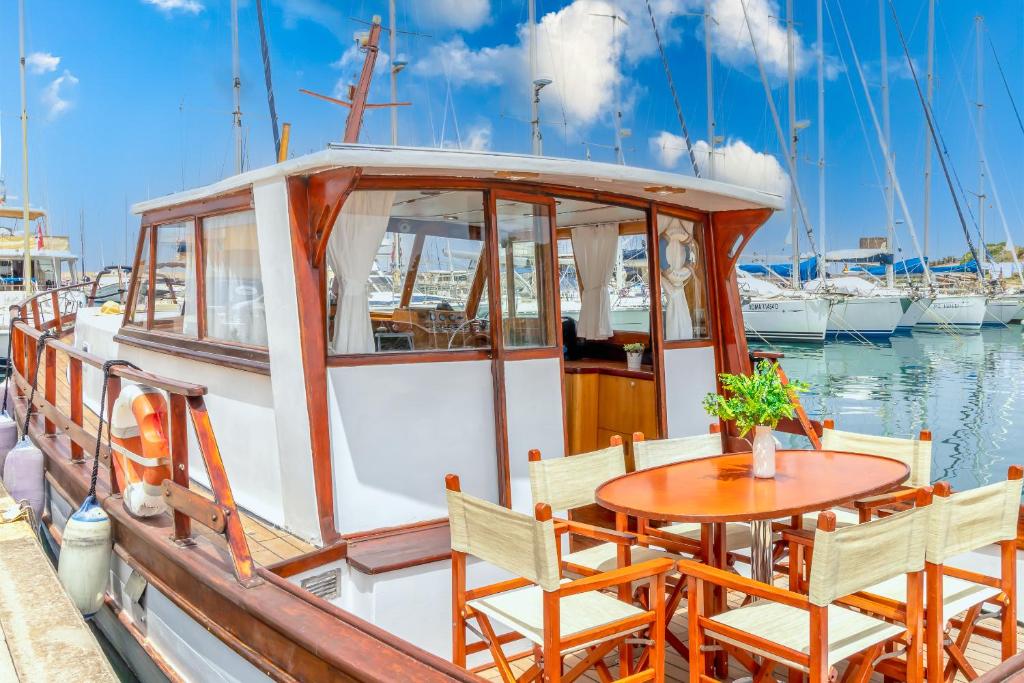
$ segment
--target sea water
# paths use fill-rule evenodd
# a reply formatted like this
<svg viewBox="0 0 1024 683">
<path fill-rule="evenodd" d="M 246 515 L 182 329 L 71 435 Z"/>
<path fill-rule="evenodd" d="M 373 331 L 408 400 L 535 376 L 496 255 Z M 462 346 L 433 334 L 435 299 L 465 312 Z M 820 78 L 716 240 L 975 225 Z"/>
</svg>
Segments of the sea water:
<svg viewBox="0 0 1024 683">
<path fill-rule="evenodd" d="M 1004 479 L 1009 465 L 1024 462 L 1024 393 L 1024 338 L 1019 324 L 1004 328 L 952 334 L 926 332 L 871 342 L 837 341 L 820 344 L 751 344 L 751 349 L 782 351 L 785 355 L 781 362 L 789 378 L 807 381 L 812 389 L 800 398 L 812 419 L 834 418 L 838 429 L 888 436 L 911 437 L 923 429 L 931 429 L 934 443 L 932 479 L 949 481 L 955 489 L 971 488 Z M 787 447 L 808 448 L 806 438 L 781 434 L 780 438 Z"/>
</svg>

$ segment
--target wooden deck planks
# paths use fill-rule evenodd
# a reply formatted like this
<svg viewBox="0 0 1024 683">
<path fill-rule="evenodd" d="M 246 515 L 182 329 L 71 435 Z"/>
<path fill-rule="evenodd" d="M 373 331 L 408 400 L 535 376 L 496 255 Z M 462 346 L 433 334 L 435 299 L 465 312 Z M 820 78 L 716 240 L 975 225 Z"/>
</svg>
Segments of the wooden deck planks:
<svg viewBox="0 0 1024 683">
<path fill-rule="evenodd" d="M 242 523 L 254 562 L 263 565 L 268 565 L 295 557 L 313 551 L 315 547 L 290 533 L 256 517 L 239 507 Z M 57 381 L 57 406 L 65 415 L 70 415 L 70 397 L 71 393 L 68 370 L 68 357 L 63 354 L 58 354 L 56 373 Z M 99 426 L 99 417 L 87 406 L 83 406 L 83 424 L 91 432 L 95 434 Z M 223 538 L 199 524 L 193 524 L 193 533 L 211 538 L 216 538 L 223 544 Z M 194 491 L 211 499 L 211 494 L 209 490 L 193 481 L 190 488 Z M 39 372 L 39 391 L 42 391 L 45 363 L 45 356 Z M 69 344 L 73 344 L 73 338 L 66 336 L 62 341 Z M 86 453 L 86 458 L 92 458 L 92 453 Z"/>
</svg>

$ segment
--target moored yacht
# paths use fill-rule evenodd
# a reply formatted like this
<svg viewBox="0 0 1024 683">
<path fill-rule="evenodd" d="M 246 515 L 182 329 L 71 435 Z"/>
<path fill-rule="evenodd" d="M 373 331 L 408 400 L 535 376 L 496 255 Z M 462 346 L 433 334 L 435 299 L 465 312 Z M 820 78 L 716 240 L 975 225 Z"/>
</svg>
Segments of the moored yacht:
<svg viewBox="0 0 1024 683">
<path fill-rule="evenodd" d="M 829 298 L 802 291 L 787 289 L 738 269 L 738 285 L 741 296 L 744 327 L 748 338 L 754 340 L 777 341 L 794 341 L 821 342 L 825 337 L 831 303 Z"/>
<path fill-rule="evenodd" d="M 987 296 L 977 294 L 938 293 L 915 327 L 915 329 L 932 330 L 976 330 L 981 328 L 986 314 Z"/>
<path fill-rule="evenodd" d="M 989 298 L 986 305 L 986 312 L 983 325 L 988 326 L 1004 326 L 1019 318 L 1022 310 L 1024 310 L 1024 295 L 1010 292 L 1001 292 Z"/>
<path fill-rule="evenodd" d="M 911 300 L 898 294 L 885 293 L 872 283 L 858 277 L 846 276 L 812 280 L 804 284 L 805 291 L 829 295 L 833 299 L 827 330 L 828 337 L 887 337 L 892 335 L 900 321 L 910 308 Z"/>
<path fill-rule="evenodd" d="M 614 435 L 684 436 L 708 431 L 701 399 L 716 388 L 717 372 L 750 372 L 735 265 L 750 237 L 783 203 L 779 196 L 702 179 L 607 164 L 496 154 L 349 145 L 322 151 L 134 207 L 143 219 L 123 317 L 88 308 L 15 326 L 15 411 L 23 418 L 34 364 L 56 362 L 57 373 L 40 373 L 39 411 L 28 431 L 44 452 L 47 490 L 43 527 L 57 551 L 68 516 L 87 494 L 90 470 L 80 460 L 97 446 L 81 408 L 99 410 L 105 359 L 125 359 L 142 368 L 112 367 L 108 401 L 117 405 L 123 384 L 143 383 L 166 394 L 173 479 L 163 481 L 163 512 L 143 518 L 126 508 L 118 475 L 101 464 L 97 494 L 116 531 L 108 598 L 95 620 L 134 664 L 190 680 L 325 679 L 470 680 L 469 674 L 451 664 L 449 546 L 443 477 L 454 470 L 481 497 L 521 510 L 531 509 L 526 452 L 537 447 L 546 459 L 594 449 Z M 615 252 L 623 241 L 643 244 L 648 332 L 618 329 L 613 317 Z M 566 242 L 576 261 L 580 319 L 561 323 L 555 242 Z M 401 277 L 382 277 L 374 267 L 384 241 L 397 239 L 408 256 Z M 647 347 L 640 370 L 628 369 L 622 347 L 627 342 Z M 439 270 L 436 262 L 460 251 L 478 255 Z M 66 341 L 38 340 L 58 320 Z M 747 443 L 726 437 L 733 449 Z"/>
</svg>

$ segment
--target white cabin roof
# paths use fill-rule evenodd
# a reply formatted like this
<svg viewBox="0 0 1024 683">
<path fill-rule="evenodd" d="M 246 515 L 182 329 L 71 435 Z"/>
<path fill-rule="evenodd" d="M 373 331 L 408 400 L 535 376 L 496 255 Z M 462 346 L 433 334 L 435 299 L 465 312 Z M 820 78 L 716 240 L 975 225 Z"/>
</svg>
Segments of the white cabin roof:
<svg viewBox="0 0 1024 683">
<path fill-rule="evenodd" d="M 365 175 L 397 175 L 447 176 L 478 179 L 516 179 L 529 183 L 550 183 L 587 190 L 612 192 L 709 212 L 758 208 L 783 209 L 785 204 L 782 196 L 750 188 L 702 178 L 635 167 L 589 161 L 488 152 L 364 145 L 332 145 L 328 149 L 236 175 L 203 187 L 137 203 L 131 209 L 137 214 L 237 191 L 257 183 L 290 176 L 310 174 L 335 168 L 362 167 Z M 684 192 L 668 192 L 665 188 L 678 188 Z M 520 178 L 515 178 L 516 173 L 530 174 Z"/>
</svg>

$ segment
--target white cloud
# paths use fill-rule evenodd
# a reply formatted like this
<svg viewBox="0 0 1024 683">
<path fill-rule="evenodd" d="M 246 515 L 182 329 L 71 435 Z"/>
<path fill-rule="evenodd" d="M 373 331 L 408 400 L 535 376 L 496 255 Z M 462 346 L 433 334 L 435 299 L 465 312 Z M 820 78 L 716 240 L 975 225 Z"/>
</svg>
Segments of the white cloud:
<svg viewBox="0 0 1024 683">
<path fill-rule="evenodd" d="M 26 65 L 32 73 L 37 74 L 49 73 L 55 71 L 60 64 L 61 58 L 46 52 L 33 52 L 26 57 Z"/>
<path fill-rule="evenodd" d="M 196 15 L 204 10 L 204 6 L 200 0 L 141 0 L 146 4 L 151 5 L 168 14 L 178 12 Z"/>
<path fill-rule="evenodd" d="M 66 98 L 66 90 L 74 87 L 79 83 L 79 79 L 66 69 L 62 74 L 45 87 L 39 96 L 47 112 L 47 118 L 52 120 L 67 112 L 72 106 L 72 102 Z"/>
<path fill-rule="evenodd" d="M 603 114 L 611 115 L 614 87 L 625 87 L 625 78 L 615 58 L 616 51 L 622 52 L 630 28 L 619 21 L 613 38 L 612 21 L 602 16 L 616 13 L 616 7 L 605 0 L 575 0 L 572 4 L 542 17 L 537 26 L 537 78 L 549 78 L 554 82 L 544 90 L 542 101 L 547 108 L 564 110 L 571 124 L 590 124 Z M 455 85 L 506 85 L 524 92 L 528 91 L 528 26 L 520 26 L 516 44 L 471 49 L 460 36 L 435 46 L 414 67 L 417 72 L 432 76 L 446 76 Z"/>
<path fill-rule="evenodd" d="M 365 54 L 354 42 L 342 55 L 337 61 L 330 65 L 334 68 L 347 72 L 336 81 L 333 96 L 342 99 L 348 99 L 348 87 L 350 83 L 357 83 L 365 58 Z M 389 54 L 379 50 L 374 65 L 374 78 L 371 84 L 371 88 L 378 89 L 385 80 L 379 77 L 386 75 L 389 68 Z"/>
<path fill-rule="evenodd" d="M 735 139 L 715 148 L 715 180 L 752 188 L 784 196 L 788 194 L 790 183 L 787 174 L 780 163 L 773 155 L 755 151 L 743 141 Z M 663 130 L 658 136 L 650 138 L 651 149 L 661 165 L 673 169 L 688 152 L 682 137 Z M 704 140 L 699 140 L 692 146 L 702 178 L 709 176 L 709 144 Z M 688 159 L 685 165 L 689 167 Z"/>
<path fill-rule="evenodd" d="M 429 11 L 421 11 L 416 14 L 417 23 L 429 27 L 443 27 L 469 31 L 473 31 L 487 23 L 490 17 L 490 0 L 433 0 L 429 4 Z M 428 3 L 424 3 L 422 7 L 427 8 Z"/>
<path fill-rule="evenodd" d="M 351 38 L 350 26 L 347 15 L 325 0 L 279 0 L 278 4 L 283 12 L 283 20 L 286 28 L 295 28 L 300 21 L 307 20 L 319 24 L 346 41 Z"/>
<path fill-rule="evenodd" d="M 769 77 L 783 77 L 787 74 L 788 58 L 787 34 L 779 4 L 776 0 L 712 0 L 711 13 L 715 20 L 712 24 L 712 47 L 715 55 L 725 64 L 741 67 L 755 64 L 751 40 L 744 16 L 743 5 L 745 1 L 751 30 L 756 40 L 760 59 Z M 794 34 L 794 64 L 796 73 L 800 74 L 814 62 L 814 56 L 799 34 Z"/>
<path fill-rule="evenodd" d="M 492 125 L 488 120 L 476 125 L 469 129 L 466 140 L 464 144 L 464 149 L 475 150 L 488 150 L 491 148 L 492 130 Z"/>
</svg>

